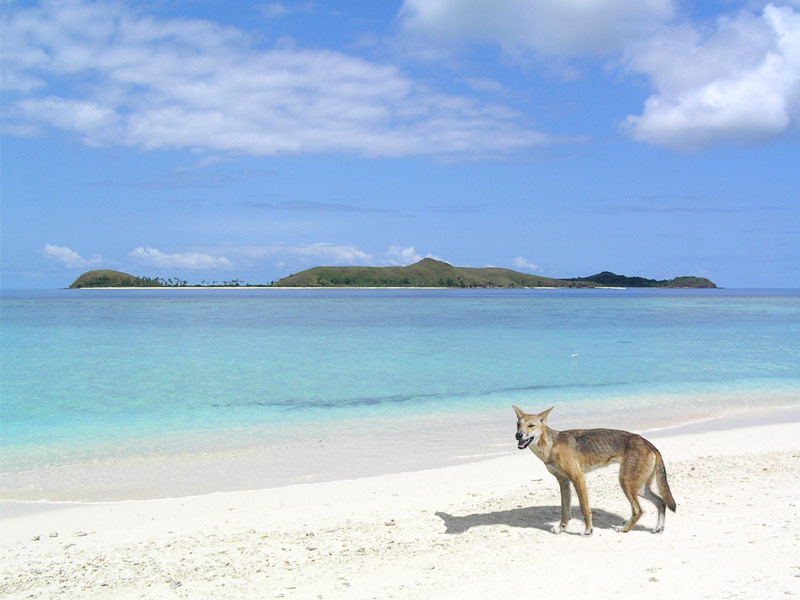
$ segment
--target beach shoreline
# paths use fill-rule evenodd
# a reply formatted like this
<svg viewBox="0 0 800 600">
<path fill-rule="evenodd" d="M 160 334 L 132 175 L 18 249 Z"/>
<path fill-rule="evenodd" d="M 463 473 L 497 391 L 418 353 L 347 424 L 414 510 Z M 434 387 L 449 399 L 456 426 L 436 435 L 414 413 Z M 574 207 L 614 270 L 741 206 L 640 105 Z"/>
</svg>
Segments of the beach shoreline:
<svg viewBox="0 0 800 600">
<path fill-rule="evenodd" d="M 5 566 L 0 595 L 10 598 L 43 598 L 58 593 L 65 598 L 208 598 L 219 596 L 246 598 L 417 598 L 423 596 L 483 598 L 518 590 L 517 569 L 545 571 L 546 578 L 533 577 L 526 587 L 538 597 L 567 599 L 584 586 L 599 598 L 645 594 L 649 597 L 774 598 L 796 593 L 800 565 L 790 548 L 800 546 L 796 524 L 800 511 L 797 495 L 800 476 L 800 421 L 727 428 L 708 428 L 701 433 L 675 430 L 652 438 L 663 454 L 678 512 L 667 516 L 665 533 L 655 536 L 648 531 L 655 524 L 655 509 L 647 503 L 641 523 L 629 534 L 617 534 L 611 527 L 626 519 L 629 511 L 612 468 L 591 473 L 587 479 L 595 520 L 595 535 L 584 539 L 576 501 L 567 533 L 555 537 L 548 528 L 559 517 L 557 483 L 531 452 L 519 452 L 467 464 L 363 478 L 168 499 L 57 506 L 2 518 L 2 559 Z"/>
<path fill-rule="evenodd" d="M 115 442 L 77 453 L 79 460 L 26 465 L 7 454 L 0 472 L 0 520 L 3 500 L 36 504 L 147 500 L 280 487 L 305 483 L 317 483 L 454 466 L 514 454 L 516 446 L 513 439 L 514 419 L 510 401 L 501 408 L 362 418 L 326 423 L 325 430 L 310 434 L 304 424 L 286 424 L 270 432 L 259 428 L 238 432 L 227 430 L 214 437 L 196 434 L 170 442 L 174 450 L 155 445 L 153 450 L 130 453 L 130 442 L 118 449 Z M 694 396 L 695 408 L 677 405 L 674 395 L 648 399 L 648 410 L 633 408 L 642 402 L 639 397 L 604 402 L 602 406 L 566 403 L 558 404 L 550 423 L 557 429 L 607 427 L 629 430 L 652 438 L 800 420 L 800 391 L 777 389 Z M 542 410 L 548 407 L 526 400 L 517 403 L 527 410 Z M 469 441 L 451 445 L 453 421 L 458 421 L 458 439 Z M 767 406 L 752 407 L 745 403 L 754 395 Z"/>
<path fill-rule="evenodd" d="M 516 454 L 516 445 L 510 437 L 494 445 L 498 451 L 460 454 L 461 460 L 424 464 L 419 461 L 414 461 L 383 471 L 368 471 L 363 474 L 333 476 L 318 481 L 308 476 L 300 480 L 271 485 L 232 489 L 211 487 L 195 493 L 161 495 L 146 491 L 144 496 L 82 499 L 78 498 L 62 499 L 0 497 L 0 520 L 19 515 L 64 508 L 106 504 L 171 500 L 217 494 L 245 492 L 340 481 L 347 481 L 402 474 L 461 466 L 488 461 Z M 630 427 L 629 430 L 652 440 L 690 435 L 695 435 L 793 423 L 800 423 L 800 405 L 790 404 L 751 409 L 731 408 L 725 411 L 663 426 L 646 425 L 642 427 Z M 191 460 L 190 455 L 179 457 L 170 456 L 168 460 Z M 600 426 L 596 418 L 589 421 L 592 426 Z M 487 410 L 474 414 L 491 414 Z M 227 462 L 223 468 L 230 468 Z M 491 417 L 483 423 L 491 422 Z M 95 464 L 88 468 L 99 466 Z"/>
<path fill-rule="evenodd" d="M 194 434 L 187 439 L 177 438 L 173 450 L 157 449 L 130 454 L 130 443 L 115 451 L 116 440 L 108 447 L 98 446 L 77 461 L 24 465 L 7 456 L 0 477 L 0 519 L 4 500 L 37 504 L 148 500 L 281 487 L 290 485 L 353 479 L 461 465 L 514 454 L 516 446 L 513 439 L 514 415 L 509 407 L 397 416 L 389 418 L 368 417 L 327 423 L 324 431 L 311 434 L 303 424 L 286 424 L 271 432 L 257 428 L 243 432 L 226 431 L 218 438 Z M 607 401 L 601 406 L 559 403 L 550 422 L 556 429 L 607 427 L 629 430 L 652 438 L 788 422 L 800 422 L 800 394 L 785 390 L 760 391 L 756 394 L 767 406 L 754 407 L 743 404 L 752 392 L 742 390 L 736 393 L 710 394 L 696 397 L 697 408 L 675 407 L 673 396 L 664 396 L 663 403 L 651 402 L 648 411 L 629 408 L 641 402 L 639 398 L 619 403 Z M 451 445 L 453 421 L 458 421 L 458 439 L 469 441 Z M 531 411 L 548 408 L 526 400 L 520 406 Z M 393 435 L 395 430 L 403 431 L 403 436 Z"/>
</svg>

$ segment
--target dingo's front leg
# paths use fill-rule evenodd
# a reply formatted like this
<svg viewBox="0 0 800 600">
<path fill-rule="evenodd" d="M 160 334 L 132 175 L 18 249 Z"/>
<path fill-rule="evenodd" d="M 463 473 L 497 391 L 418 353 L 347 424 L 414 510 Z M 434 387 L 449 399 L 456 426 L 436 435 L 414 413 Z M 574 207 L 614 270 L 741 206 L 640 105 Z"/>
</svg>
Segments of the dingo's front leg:
<svg viewBox="0 0 800 600">
<path fill-rule="evenodd" d="M 584 478 L 582 473 L 578 473 L 572 481 L 577 493 L 581 509 L 585 523 L 585 528 L 584 535 L 591 535 L 593 530 L 592 517 L 591 511 L 588 500 L 588 494 Z"/>
<path fill-rule="evenodd" d="M 559 524 L 551 528 L 551 533 L 558 534 L 564 531 L 570 519 L 571 497 L 571 491 L 569 479 L 561 475 L 554 474 L 558 481 L 560 487 L 561 499 L 561 520 Z"/>
</svg>

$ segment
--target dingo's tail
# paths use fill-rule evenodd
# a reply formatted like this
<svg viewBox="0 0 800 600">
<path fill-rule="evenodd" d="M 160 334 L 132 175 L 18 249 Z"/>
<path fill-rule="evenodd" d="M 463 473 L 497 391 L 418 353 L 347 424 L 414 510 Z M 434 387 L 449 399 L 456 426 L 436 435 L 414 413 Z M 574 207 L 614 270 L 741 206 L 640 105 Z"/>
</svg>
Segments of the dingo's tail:
<svg viewBox="0 0 800 600">
<path fill-rule="evenodd" d="M 676 504 L 671 492 L 667 479 L 667 475 L 664 463 L 661 454 L 656 449 L 656 475 L 660 492 L 663 500 L 672 512 L 676 512 Z"/>
</svg>

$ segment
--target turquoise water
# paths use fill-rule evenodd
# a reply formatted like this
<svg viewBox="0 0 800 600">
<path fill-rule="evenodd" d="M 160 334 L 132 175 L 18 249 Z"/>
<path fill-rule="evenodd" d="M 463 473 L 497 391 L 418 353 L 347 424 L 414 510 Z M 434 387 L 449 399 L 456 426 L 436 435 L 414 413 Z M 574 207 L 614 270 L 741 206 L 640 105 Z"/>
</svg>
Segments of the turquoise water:
<svg viewBox="0 0 800 600">
<path fill-rule="evenodd" d="M 506 409 L 512 402 L 534 408 L 558 404 L 588 409 L 615 402 L 646 412 L 655 399 L 680 406 L 699 396 L 733 398 L 747 390 L 800 391 L 800 291 L 712 290 L 135 290 L 61 290 L 43 292 L 4 291 L 0 311 L 2 425 L 0 475 L 24 467 L 93 461 L 114 452 L 121 457 L 198 450 L 212 452 L 234 440 L 274 439 L 279 433 L 380 419 L 403 427 L 408 417 Z M 760 395 L 750 394 L 746 403 L 758 405 Z"/>
</svg>

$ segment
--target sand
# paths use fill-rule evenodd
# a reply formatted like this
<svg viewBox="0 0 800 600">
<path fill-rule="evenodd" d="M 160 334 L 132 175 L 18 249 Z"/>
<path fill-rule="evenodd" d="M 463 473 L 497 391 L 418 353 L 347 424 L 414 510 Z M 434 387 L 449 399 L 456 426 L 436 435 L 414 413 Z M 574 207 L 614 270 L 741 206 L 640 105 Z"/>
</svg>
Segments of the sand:
<svg viewBox="0 0 800 600">
<path fill-rule="evenodd" d="M 559 536 L 548 532 L 559 516 L 557 483 L 530 451 L 515 451 L 491 460 L 424 471 L 243 492 L 229 492 L 174 499 L 76 505 L 3 504 L 0 530 L 0 598 L 112 598 L 116 599 L 205 598 L 481 598 L 520 597 L 541 599 L 608 598 L 790 598 L 800 596 L 800 422 L 687 433 L 675 430 L 647 436 L 662 450 L 678 509 L 667 515 L 665 533 L 651 534 L 657 516 L 653 506 L 643 501 L 645 514 L 634 530 L 626 535 L 612 530 L 630 514 L 611 467 L 588 475 L 595 524 L 594 535 L 585 538 L 576 500 L 568 530 Z"/>
</svg>

